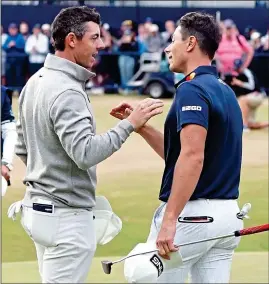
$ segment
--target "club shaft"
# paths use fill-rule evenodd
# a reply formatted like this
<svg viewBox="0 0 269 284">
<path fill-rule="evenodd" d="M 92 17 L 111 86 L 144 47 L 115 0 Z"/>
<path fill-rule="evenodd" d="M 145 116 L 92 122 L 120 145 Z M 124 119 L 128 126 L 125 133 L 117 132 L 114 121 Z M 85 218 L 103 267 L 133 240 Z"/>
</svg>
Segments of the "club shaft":
<svg viewBox="0 0 269 284">
<path fill-rule="evenodd" d="M 210 238 L 206 239 L 196 240 L 198 241 L 193 241 L 177 245 L 175 245 L 176 248 L 184 246 L 191 245 L 204 242 L 216 240 L 231 237 L 235 237 L 247 235 L 267 231 L 269 230 L 269 224 L 265 224 L 259 226 L 248 228 L 228 234 L 220 236 Z M 158 249 L 153 249 L 155 250 L 145 251 L 147 252 L 142 252 L 135 254 L 129 255 L 120 259 L 116 261 L 112 262 L 112 264 L 115 264 L 123 261 L 128 258 L 140 255 L 142 255 L 150 253 L 158 252 Z"/>
<path fill-rule="evenodd" d="M 115 264 L 121 262 L 130 257 L 139 256 L 137 255 L 142 255 L 150 253 L 156 252 L 159 250 L 157 249 L 149 251 L 148 251 L 135 254 L 129 255 L 123 258 L 113 262 L 111 263 Z"/>
<path fill-rule="evenodd" d="M 231 233 L 231 234 L 215 237 L 207 239 L 197 240 L 199 241 L 194 241 L 177 245 L 176 246 L 176 247 L 180 247 L 188 245 L 190 245 L 203 242 L 215 240 L 224 238 L 233 237 L 234 235 L 234 233 Z M 134 254 L 130 255 L 118 260 L 113 262 L 113 264 L 120 262 L 130 257 L 132 257 L 145 254 L 156 252 L 159 250 L 157 249 L 149 251 L 148 251 L 141 253 Z"/>
<path fill-rule="evenodd" d="M 209 238 L 207 239 L 203 239 L 195 241 L 185 243 L 177 245 L 174 246 L 176 247 L 181 247 L 183 246 L 195 244 L 204 242 L 209 241 L 220 239 L 231 237 L 233 237 L 236 235 L 233 233 L 231 233 L 229 234 L 216 237 Z"/>
</svg>

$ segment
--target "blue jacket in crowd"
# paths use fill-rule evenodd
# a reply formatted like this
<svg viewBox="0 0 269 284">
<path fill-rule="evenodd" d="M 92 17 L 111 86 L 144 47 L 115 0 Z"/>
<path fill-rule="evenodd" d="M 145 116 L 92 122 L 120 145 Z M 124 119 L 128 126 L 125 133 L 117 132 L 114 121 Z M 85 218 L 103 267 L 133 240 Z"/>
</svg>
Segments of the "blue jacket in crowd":
<svg viewBox="0 0 269 284">
<path fill-rule="evenodd" d="M 25 45 L 25 41 L 22 35 L 20 34 L 18 34 L 14 36 L 9 35 L 6 40 L 2 48 L 8 53 L 10 54 L 10 53 L 14 54 L 15 53 L 20 53 L 24 52 Z M 16 45 L 10 48 L 8 46 L 11 41 L 14 41 Z"/>
</svg>

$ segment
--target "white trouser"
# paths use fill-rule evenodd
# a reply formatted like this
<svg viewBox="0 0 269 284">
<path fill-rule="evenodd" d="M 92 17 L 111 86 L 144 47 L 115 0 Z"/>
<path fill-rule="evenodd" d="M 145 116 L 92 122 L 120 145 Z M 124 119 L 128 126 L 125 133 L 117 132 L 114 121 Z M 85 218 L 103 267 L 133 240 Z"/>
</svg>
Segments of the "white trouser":
<svg viewBox="0 0 269 284">
<path fill-rule="evenodd" d="M 85 283 L 96 248 L 96 241 L 93 218 L 93 212 L 84 209 L 64 208 L 55 208 L 53 213 L 46 213 L 35 211 L 31 208 L 23 207 L 21 223 L 24 229 L 34 242 L 36 249 L 40 275 L 43 283 Z"/>
<path fill-rule="evenodd" d="M 231 266 L 234 249 L 239 245 L 240 237 L 231 237 L 182 247 L 180 250 L 182 256 L 183 264 L 175 269 L 164 271 L 158 279 L 158 283 L 185 283 L 190 273 L 192 283 L 229 283 Z M 213 200 L 201 199 L 199 200 L 189 201 L 180 215 L 185 217 L 202 216 L 209 216 L 214 218 L 212 223 L 177 223 L 176 233 L 174 243 L 178 244 L 228 234 L 243 228 L 243 221 L 237 218 L 236 215 L 240 210 L 236 200 Z M 162 203 L 155 212 L 147 241 L 156 241 L 161 225 L 166 206 L 166 203 Z"/>
</svg>

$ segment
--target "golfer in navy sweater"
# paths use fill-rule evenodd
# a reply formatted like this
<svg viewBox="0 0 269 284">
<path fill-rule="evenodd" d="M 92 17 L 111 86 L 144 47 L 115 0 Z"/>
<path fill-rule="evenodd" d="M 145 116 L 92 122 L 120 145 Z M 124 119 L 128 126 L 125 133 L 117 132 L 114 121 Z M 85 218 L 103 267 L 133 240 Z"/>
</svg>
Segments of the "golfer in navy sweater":
<svg viewBox="0 0 269 284">
<path fill-rule="evenodd" d="M 176 87 L 176 93 L 166 119 L 163 134 L 146 123 L 138 132 L 165 162 L 165 167 L 159 197 L 161 203 L 154 215 L 148 241 L 155 241 L 161 256 L 165 258 L 169 258 L 170 253 L 176 251 L 176 244 L 217 236 L 229 233 L 242 228 L 243 224 L 236 216 L 239 211 L 238 203 L 242 148 L 242 134 L 243 126 L 241 112 L 234 93 L 224 82 L 220 80 L 215 67 L 211 66 L 211 62 L 218 47 L 221 37 L 219 26 L 211 15 L 194 12 L 184 15 L 180 20 L 179 25 L 175 31 L 171 43 L 165 50 L 168 57 L 171 72 L 182 73 L 186 76 Z M 179 248 L 182 256 L 183 264 L 179 264 L 177 268 L 163 272 L 158 281 L 164 283 L 184 283 L 190 272 L 192 283 L 229 283 L 232 258 L 234 250 L 239 244 L 239 238 L 231 238 L 217 240 Z M 206 216 L 210 217 L 203 223 L 195 222 L 193 217 Z M 130 109 L 122 111 L 125 115 L 131 112 L 132 106 L 125 107 Z M 111 114 L 117 117 L 115 114 L 118 110 L 113 110 Z M 185 217 L 189 217 L 187 223 L 183 222 Z"/>
</svg>

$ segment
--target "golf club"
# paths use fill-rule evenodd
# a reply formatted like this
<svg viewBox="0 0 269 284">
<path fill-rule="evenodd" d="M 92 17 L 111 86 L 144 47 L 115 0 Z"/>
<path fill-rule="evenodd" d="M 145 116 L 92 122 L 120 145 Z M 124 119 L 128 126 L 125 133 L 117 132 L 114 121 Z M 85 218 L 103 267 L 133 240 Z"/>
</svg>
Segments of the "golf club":
<svg viewBox="0 0 269 284">
<path fill-rule="evenodd" d="M 209 241 L 226 238 L 231 237 L 237 237 L 242 236 L 259 233 L 261 232 L 268 231 L 269 229 L 269 224 L 262 224 L 264 225 L 257 226 L 235 231 L 234 232 L 229 234 L 216 237 L 189 242 L 177 245 L 176 246 L 176 247 L 180 247 L 199 243 Z M 133 257 L 138 255 L 142 255 L 150 253 L 156 252 L 159 250 L 157 249 L 149 251 L 148 251 L 127 256 L 115 261 L 108 261 L 110 260 L 101 261 L 104 273 L 109 274 L 111 273 L 112 265 L 123 261 L 128 258 Z"/>
</svg>

